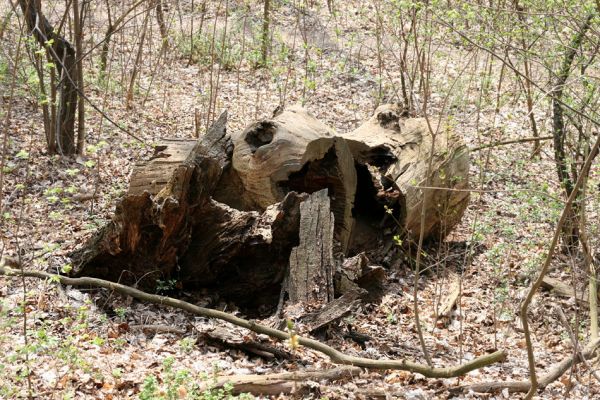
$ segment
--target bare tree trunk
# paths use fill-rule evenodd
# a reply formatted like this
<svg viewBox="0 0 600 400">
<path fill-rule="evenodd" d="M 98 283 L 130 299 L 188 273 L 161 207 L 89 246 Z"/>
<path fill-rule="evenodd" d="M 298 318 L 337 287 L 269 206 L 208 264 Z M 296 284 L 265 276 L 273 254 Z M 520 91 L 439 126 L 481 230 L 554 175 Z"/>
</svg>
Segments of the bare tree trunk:
<svg viewBox="0 0 600 400">
<path fill-rule="evenodd" d="M 162 0 L 156 0 L 156 7 L 155 5 L 156 12 L 156 16 L 159 27 L 161 38 L 161 54 L 167 49 L 168 45 L 168 31 L 165 19 L 164 12 L 162 4 Z"/>
<path fill-rule="evenodd" d="M 525 35 L 527 24 L 524 12 L 525 8 L 519 4 L 518 0 L 516 0 L 515 3 L 518 18 L 521 25 L 521 38 L 520 38 L 524 57 L 523 61 L 524 67 L 524 83 L 526 95 L 527 110 L 533 135 L 535 138 L 539 137 L 537 125 L 533 111 L 533 101 L 531 79 L 531 69 L 528 54 L 527 56 L 528 47 Z M 532 157 L 538 157 L 540 153 L 540 140 L 534 142 L 532 153 Z"/>
<path fill-rule="evenodd" d="M 78 112 L 77 119 L 77 154 L 83 154 L 83 150 L 85 141 L 85 108 L 83 94 L 84 87 L 83 72 L 83 46 L 82 48 L 83 33 L 82 20 L 83 10 L 80 10 L 79 4 L 79 0 L 73 0 L 73 12 L 74 34 L 77 59 L 76 64 L 76 81 L 81 95 L 78 96 L 77 111 Z"/>
<path fill-rule="evenodd" d="M 593 18 L 595 14 L 592 13 L 587 16 L 583 24 L 577 32 L 573 36 L 564 56 L 560 69 L 557 74 L 556 79 L 552 93 L 553 115 L 553 128 L 555 159 L 558 177 L 561 185 L 563 185 L 567 196 L 570 196 L 574 188 L 573 179 L 569 173 L 568 158 L 565 149 L 566 133 L 567 135 L 564 119 L 564 111 L 562 105 L 563 90 L 571 71 L 571 67 L 578 50 L 582 43 L 586 33 L 589 29 Z M 578 226 L 577 221 L 579 214 L 578 202 L 575 202 L 567 218 L 563 228 L 563 241 L 566 246 L 573 246 L 578 244 Z"/>
<path fill-rule="evenodd" d="M 110 46 L 111 38 L 114 33 L 119 26 L 123 23 L 126 17 L 140 5 L 147 0 L 138 0 L 129 8 L 124 12 L 119 17 L 112 21 L 110 9 L 110 2 L 107 1 L 108 26 L 104 35 L 101 53 L 100 58 L 100 76 L 103 77 L 105 76 L 108 60 L 108 55 Z"/>
<path fill-rule="evenodd" d="M 55 128 L 56 148 L 59 153 L 66 155 L 75 154 L 75 145 L 74 126 L 78 95 L 75 80 L 77 76 L 77 67 L 75 57 L 75 51 L 70 43 L 59 34 L 44 16 L 41 10 L 41 2 L 29 0 L 19 0 L 19 4 L 23 12 L 28 27 L 30 31 L 41 45 L 48 48 L 52 61 L 56 64 L 56 68 L 60 75 L 59 88 L 59 113 Z"/>
<path fill-rule="evenodd" d="M 261 50 L 261 54 L 262 58 L 261 60 L 262 66 L 266 66 L 268 57 L 269 32 L 270 18 L 270 0 L 264 0 L 263 17 L 263 21 Z"/>
<path fill-rule="evenodd" d="M 145 41 L 146 33 L 150 11 L 149 8 L 145 16 L 143 24 L 142 29 L 140 40 L 137 53 L 130 80 L 126 100 L 126 104 L 127 108 L 132 108 L 133 95 L 135 84 L 139 71 L 143 53 L 143 46 Z"/>
</svg>

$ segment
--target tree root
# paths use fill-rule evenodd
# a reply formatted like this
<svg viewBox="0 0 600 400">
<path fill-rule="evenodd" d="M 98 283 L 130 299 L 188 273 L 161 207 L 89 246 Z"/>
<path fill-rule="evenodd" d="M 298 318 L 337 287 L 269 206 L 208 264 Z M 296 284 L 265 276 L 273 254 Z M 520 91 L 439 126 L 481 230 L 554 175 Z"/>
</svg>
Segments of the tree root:
<svg viewBox="0 0 600 400">
<path fill-rule="evenodd" d="M 79 278 L 72 278 L 35 270 L 21 271 L 0 265 L 0 275 L 33 277 L 43 279 L 48 279 L 65 285 L 78 286 L 89 286 L 105 288 L 146 302 L 173 307 L 204 317 L 219 319 L 250 330 L 260 334 L 265 334 L 273 338 L 284 340 L 290 339 L 289 333 L 234 316 L 230 314 L 216 310 L 200 307 L 184 301 L 165 296 L 150 294 L 128 286 L 96 278 L 83 277 Z M 325 344 L 313 339 L 296 336 L 298 344 L 327 355 L 334 364 L 349 365 L 365 368 L 383 370 L 390 369 L 407 371 L 421 374 L 429 378 L 451 378 L 461 376 L 471 371 L 502 361 L 506 358 L 506 352 L 502 350 L 476 358 L 464 364 L 451 367 L 432 367 L 406 360 L 376 360 L 347 355 Z"/>
</svg>

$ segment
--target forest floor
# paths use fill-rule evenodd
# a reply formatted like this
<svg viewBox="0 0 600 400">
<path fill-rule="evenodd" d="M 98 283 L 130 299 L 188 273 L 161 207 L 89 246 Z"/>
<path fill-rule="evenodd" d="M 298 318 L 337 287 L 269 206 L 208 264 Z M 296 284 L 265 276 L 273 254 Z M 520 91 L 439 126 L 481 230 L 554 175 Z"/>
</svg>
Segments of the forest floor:
<svg viewBox="0 0 600 400">
<path fill-rule="evenodd" d="M 379 64 L 373 9 L 363 8 L 360 1 L 347 1 L 347 7 L 334 19 L 325 8 L 310 10 L 300 19 L 292 5 L 279 5 L 272 14 L 278 43 L 271 56 L 287 60 L 269 68 L 255 69 L 248 58 L 240 58 L 227 68 L 212 68 L 201 61 L 187 65 L 183 33 L 174 34 L 165 58 L 156 58 L 157 28 L 153 26 L 147 45 L 139 86 L 129 110 L 125 103 L 127 67 L 117 61 L 132 58 L 141 20 L 115 40 L 113 81 L 106 89 L 97 82 L 97 59 L 86 60 L 89 99 L 107 114 L 143 140 L 142 144 L 118 130 L 88 106 L 86 128 L 88 144 L 85 157 L 65 158 L 46 154 L 41 116 L 31 85 L 20 79 L 15 98 L 8 95 L 10 77 L 0 77 L 0 104 L 5 111 L 12 106 L 5 157 L 1 230 L 3 258 L 21 258 L 26 268 L 59 271 L 69 263 L 68 254 L 87 240 L 112 215 L 116 200 L 125 192 L 132 166 L 152 153 L 151 145 L 163 137 L 193 138 L 196 131 L 195 114 L 198 109 L 203 132 L 212 84 L 216 97 L 216 113 L 226 108 L 230 114 L 229 131 L 238 132 L 256 119 L 269 116 L 285 96 L 287 106 L 300 102 L 316 117 L 339 131 L 350 131 L 371 115 L 378 103 L 398 101 L 399 69 L 394 55 L 394 37 L 383 37 L 385 74 L 379 87 Z M 306 398 L 352 399 L 371 398 L 429 399 L 444 398 L 520 398 L 523 394 L 450 394 L 450 388 L 480 382 L 529 380 L 526 347 L 517 309 L 543 259 L 564 202 L 556 177 L 551 142 L 545 142 L 539 159 L 531 159 L 531 144 L 516 144 L 472 152 L 471 187 L 477 189 L 461 224 L 442 243 L 427 249 L 426 271 L 419 280 L 419 308 L 426 342 L 436 366 L 451 366 L 500 348 L 508 353 L 507 360 L 454 379 L 427 379 L 418 374 L 396 371 L 367 371 L 345 382 L 315 382 Z M 167 398 L 183 398 L 192 391 L 192 383 L 220 376 L 333 368 L 326 356 L 301 347 L 292 352 L 287 343 L 271 343 L 296 356 L 291 360 L 266 359 L 206 342 L 202 333 L 221 325 L 243 338 L 252 337 L 249 332 L 215 321 L 97 291 L 60 287 L 50 282 L 0 277 L 0 398 L 27 398 L 29 369 L 34 398 L 139 398 L 155 381 Z M 486 54 L 440 43 L 433 52 L 430 115 L 444 115 L 471 148 L 497 141 L 531 136 L 524 96 L 515 96 L 516 84 L 489 87 L 475 74 L 490 62 Z M 425 364 L 414 325 L 412 272 L 397 253 L 387 259 L 388 283 L 381 303 L 361 305 L 350 317 L 328 329 L 326 343 L 349 354 L 378 359 L 408 358 Z M 587 310 L 569 299 L 542 290 L 534 299 L 530 313 L 538 375 L 574 353 L 566 328 L 559 322 L 554 308 L 562 307 L 582 344 L 588 342 Z M 585 366 L 576 366 L 535 398 L 591 399 L 600 397 L 600 385 Z M 238 46 L 242 37 L 259 26 L 261 9 L 246 11 L 240 3 L 230 2 L 228 11 L 231 40 Z M 586 279 L 575 257 L 555 256 L 550 275 L 584 292 Z M 451 290 L 453 279 L 460 279 L 462 291 L 458 308 L 447 321 L 436 321 L 435 312 Z M 181 22 L 171 10 L 179 32 L 186 32 L 193 17 L 198 25 L 198 14 L 185 2 Z M 344 337 L 348 326 L 372 337 L 364 349 Z M 535 115 L 545 136 L 551 118 L 542 98 Z M 97 43 L 103 22 L 100 13 L 93 13 L 88 40 Z M 177 327 L 182 332 L 166 333 L 138 329 L 141 324 Z M 599 217 L 598 187 L 588 194 L 595 199 L 588 219 Z M 203 22 L 209 26 L 214 20 L 214 4 Z M 500 63 L 491 64 L 491 76 L 499 75 Z M 218 308 L 234 312 L 236 305 L 221 303 Z M 13 21 L 11 33 L 17 37 L 18 25 Z M 597 167 L 591 180 L 599 179 Z M 496 111 L 496 98 L 503 99 Z M 26 323 L 27 343 L 22 332 Z"/>
</svg>

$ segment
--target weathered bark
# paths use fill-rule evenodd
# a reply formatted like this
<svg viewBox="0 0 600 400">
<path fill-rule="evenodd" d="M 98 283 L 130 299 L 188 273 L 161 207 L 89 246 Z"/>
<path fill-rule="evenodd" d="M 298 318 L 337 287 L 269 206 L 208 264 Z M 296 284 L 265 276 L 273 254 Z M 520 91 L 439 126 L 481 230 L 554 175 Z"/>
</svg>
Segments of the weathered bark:
<svg viewBox="0 0 600 400">
<path fill-rule="evenodd" d="M 333 277 L 334 273 L 333 244 L 333 216 L 330 210 L 327 190 L 322 190 L 313 194 L 300 205 L 300 222 L 299 227 L 300 245 L 291 250 L 287 292 L 291 303 L 304 302 L 318 304 L 326 304 L 334 299 L 334 286 Z"/>
</svg>

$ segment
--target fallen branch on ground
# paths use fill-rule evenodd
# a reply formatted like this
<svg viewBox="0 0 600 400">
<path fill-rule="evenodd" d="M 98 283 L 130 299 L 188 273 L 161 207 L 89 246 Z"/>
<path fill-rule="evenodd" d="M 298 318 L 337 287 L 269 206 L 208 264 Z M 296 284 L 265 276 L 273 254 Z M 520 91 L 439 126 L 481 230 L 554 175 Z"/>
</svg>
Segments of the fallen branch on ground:
<svg viewBox="0 0 600 400">
<path fill-rule="evenodd" d="M 161 305 L 165 305 L 183 310 L 203 317 L 219 319 L 250 330 L 260 334 L 265 334 L 271 337 L 282 340 L 287 340 L 291 337 L 289 333 L 234 316 L 230 314 L 216 310 L 200 307 L 184 301 L 165 296 L 151 294 L 120 284 L 96 278 L 71 278 L 34 270 L 20 271 L 0 265 L 0 275 L 33 277 L 43 279 L 48 279 L 65 285 L 78 286 L 89 286 L 105 288 L 143 301 Z M 316 340 L 297 336 L 298 344 L 327 355 L 333 363 L 338 364 L 355 366 L 372 369 L 395 369 L 418 373 L 430 378 L 449 378 L 461 376 L 469 372 L 506 359 L 506 352 L 502 350 L 476 358 L 464 364 L 451 367 L 432 367 L 406 360 L 375 360 L 347 355 L 327 345 Z"/>
<path fill-rule="evenodd" d="M 585 365 L 591 373 L 592 376 L 600 383 L 600 377 L 596 371 L 595 371 L 581 352 L 580 347 L 581 347 L 563 311 L 559 306 L 555 306 L 555 311 L 563 327 L 568 333 L 574 350 L 581 360 Z"/>
<path fill-rule="evenodd" d="M 358 367 L 351 367 L 345 366 L 326 370 L 321 370 L 290 372 L 261 375 L 244 375 L 217 377 L 216 381 L 206 382 L 205 387 L 201 386 L 200 391 L 209 389 L 222 388 L 225 384 L 232 385 L 232 394 L 251 393 L 255 395 L 270 395 L 289 394 L 297 390 L 299 385 L 303 385 L 308 381 L 333 380 L 339 380 L 351 378 L 357 376 L 361 373 L 362 369 Z"/>
<path fill-rule="evenodd" d="M 460 278 L 454 275 L 450 278 L 452 279 L 451 288 L 447 297 L 444 302 L 436 313 L 435 317 L 436 321 L 442 318 L 450 319 L 451 313 L 454 308 L 455 307 L 461 291 Z"/>
<path fill-rule="evenodd" d="M 575 289 L 571 286 L 557 279 L 546 276 L 543 277 L 541 288 L 542 287 L 557 295 L 561 297 L 570 298 L 575 298 Z M 579 305 L 587 307 L 590 306 L 588 302 L 583 295 L 584 294 L 579 294 L 575 300 Z"/>
<path fill-rule="evenodd" d="M 541 141 L 553 139 L 553 136 L 544 136 L 542 137 L 531 137 L 511 140 L 499 142 L 492 143 L 476 147 L 470 149 L 471 152 L 474 152 L 489 148 L 497 147 L 512 144 L 529 142 L 536 141 Z"/>
<path fill-rule="evenodd" d="M 591 359 L 600 345 L 600 338 L 589 343 L 577 354 L 569 357 L 554 366 L 549 372 L 538 379 L 537 389 L 543 389 L 550 384 L 555 381 L 567 371 L 573 365 L 583 361 L 581 355 L 585 359 Z M 518 392 L 523 393 L 528 392 L 531 387 L 531 381 L 514 381 L 512 382 L 493 382 L 481 383 L 453 388 L 449 389 L 449 392 L 454 393 L 468 392 L 471 391 L 481 393 L 489 393 L 501 391 L 505 389 L 512 393 Z"/>
<path fill-rule="evenodd" d="M 183 335 L 188 332 L 184 329 L 181 329 L 165 325 L 145 324 L 140 325 L 130 325 L 129 328 L 132 329 L 136 329 L 141 330 L 145 332 L 164 333 L 170 333 L 174 334 Z"/>
</svg>

